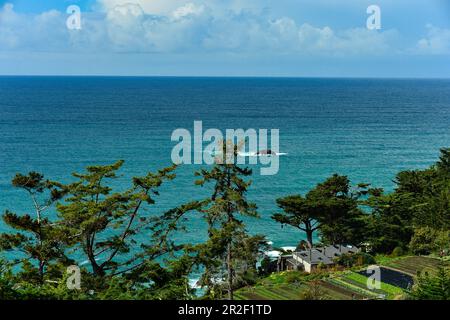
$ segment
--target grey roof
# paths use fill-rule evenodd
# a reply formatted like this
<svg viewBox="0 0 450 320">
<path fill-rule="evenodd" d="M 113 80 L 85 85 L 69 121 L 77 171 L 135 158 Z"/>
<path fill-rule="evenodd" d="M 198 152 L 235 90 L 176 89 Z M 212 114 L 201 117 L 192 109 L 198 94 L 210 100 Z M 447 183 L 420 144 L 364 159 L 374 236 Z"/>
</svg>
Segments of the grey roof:
<svg viewBox="0 0 450 320">
<path fill-rule="evenodd" d="M 322 253 L 328 257 L 333 258 L 337 257 L 343 254 L 360 252 L 359 251 L 358 247 L 352 246 L 335 245 L 332 245 L 328 246 L 315 248 L 318 250 Z"/>
<path fill-rule="evenodd" d="M 304 261 L 310 264 L 317 264 L 321 263 L 326 264 L 333 264 L 333 262 L 331 259 L 324 255 L 319 251 L 315 249 L 310 249 L 312 250 L 308 250 L 296 252 L 293 253 L 293 258 L 296 259 Z"/>
<path fill-rule="evenodd" d="M 308 262 L 310 264 L 317 264 L 321 263 L 328 264 L 334 264 L 333 260 L 343 254 L 348 253 L 355 253 L 359 251 L 358 247 L 353 246 L 333 245 L 328 246 L 313 248 L 310 250 L 306 250 L 298 251 L 293 253 L 293 257 L 300 260 Z"/>
<path fill-rule="evenodd" d="M 286 262 L 294 266 L 296 266 L 300 265 L 300 262 L 292 258 L 288 258 L 287 257 Z"/>
</svg>

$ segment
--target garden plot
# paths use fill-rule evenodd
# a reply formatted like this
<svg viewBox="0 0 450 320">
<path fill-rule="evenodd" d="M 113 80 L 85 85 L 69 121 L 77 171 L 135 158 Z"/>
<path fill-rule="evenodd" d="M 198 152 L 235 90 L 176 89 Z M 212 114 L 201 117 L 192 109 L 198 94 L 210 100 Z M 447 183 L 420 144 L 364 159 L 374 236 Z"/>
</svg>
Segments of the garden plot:
<svg viewBox="0 0 450 320">
<path fill-rule="evenodd" d="M 335 282 L 329 279 L 320 283 L 321 288 L 326 292 L 327 298 L 334 300 L 350 300 L 355 299 L 360 300 L 369 298 L 369 296 L 356 291 L 351 288 L 346 287 L 346 286 Z"/>
<path fill-rule="evenodd" d="M 284 284 L 284 285 L 257 286 L 250 288 L 245 288 L 241 289 L 236 292 L 235 298 L 241 300 L 298 300 L 301 298 L 301 294 L 308 286 L 304 285 Z"/>
<path fill-rule="evenodd" d="M 403 294 L 403 289 L 394 283 L 398 283 L 398 277 L 406 276 L 398 271 L 395 275 L 389 270 L 381 267 L 381 278 L 380 289 L 369 289 L 367 285 L 368 278 L 366 275 L 365 270 L 359 273 L 353 272 L 347 274 L 340 279 L 349 285 L 354 286 L 356 290 L 363 290 L 364 293 L 373 295 L 378 298 L 383 297 L 388 299 L 392 299 L 399 295 Z"/>
<path fill-rule="evenodd" d="M 408 274 L 394 270 L 383 267 L 380 267 L 381 277 L 381 282 L 392 286 L 397 287 L 404 289 L 408 289 L 412 287 L 414 281 L 412 276 Z M 368 276 L 365 270 L 362 270 L 357 273 L 365 278 Z"/>
<path fill-rule="evenodd" d="M 420 271 L 424 271 L 428 270 L 431 271 L 436 269 L 441 260 L 427 257 L 415 256 L 411 256 L 413 257 L 408 257 L 390 262 L 386 264 L 386 265 L 408 274 L 414 276 Z"/>
</svg>

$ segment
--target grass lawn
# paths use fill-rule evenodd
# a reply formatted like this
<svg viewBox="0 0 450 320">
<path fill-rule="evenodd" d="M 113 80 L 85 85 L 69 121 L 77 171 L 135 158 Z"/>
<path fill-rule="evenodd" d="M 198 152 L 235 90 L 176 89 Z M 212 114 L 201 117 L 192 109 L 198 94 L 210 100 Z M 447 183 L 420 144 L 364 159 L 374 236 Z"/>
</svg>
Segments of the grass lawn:
<svg viewBox="0 0 450 320">
<path fill-rule="evenodd" d="M 353 281 L 357 283 L 366 288 L 366 290 L 372 291 L 373 293 L 380 294 L 386 294 L 386 298 L 388 299 L 392 299 L 397 296 L 403 294 L 403 290 L 400 288 L 384 282 L 380 282 L 380 289 L 378 290 L 369 290 L 367 287 L 367 282 L 368 278 L 367 277 L 357 273 L 353 272 L 352 272 L 345 276 L 345 278 Z"/>
</svg>

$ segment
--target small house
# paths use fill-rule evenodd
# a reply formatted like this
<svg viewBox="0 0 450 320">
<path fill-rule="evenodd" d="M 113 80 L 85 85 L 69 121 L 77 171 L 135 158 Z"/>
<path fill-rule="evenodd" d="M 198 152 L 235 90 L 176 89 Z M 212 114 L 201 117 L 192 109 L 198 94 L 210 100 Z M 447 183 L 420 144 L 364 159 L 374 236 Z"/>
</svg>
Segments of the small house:
<svg viewBox="0 0 450 320">
<path fill-rule="evenodd" d="M 303 270 L 309 273 L 316 269 L 319 265 L 324 266 L 331 266 L 335 264 L 334 260 L 343 254 L 353 254 L 359 252 L 359 248 L 353 246 L 335 245 L 326 246 L 313 248 L 304 250 L 296 251 L 288 255 L 281 255 L 278 259 L 278 263 L 277 270 L 281 271 L 286 270 Z"/>
</svg>

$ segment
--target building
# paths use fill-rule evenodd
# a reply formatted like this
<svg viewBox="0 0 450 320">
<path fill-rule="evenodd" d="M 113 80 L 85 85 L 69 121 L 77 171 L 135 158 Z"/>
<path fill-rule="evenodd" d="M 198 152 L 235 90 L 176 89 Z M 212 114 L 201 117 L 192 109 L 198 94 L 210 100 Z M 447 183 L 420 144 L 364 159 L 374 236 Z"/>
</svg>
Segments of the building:
<svg viewBox="0 0 450 320">
<path fill-rule="evenodd" d="M 303 270 L 309 273 L 316 269 L 319 265 L 324 266 L 330 266 L 335 264 L 335 259 L 343 254 L 353 254 L 358 252 L 361 250 L 355 246 L 329 245 L 331 246 L 318 247 L 304 250 L 296 251 L 288 255 L 282 255 L 278 258 L 277 269 L 278 271 L 289 270 Z"/>
</svg>

